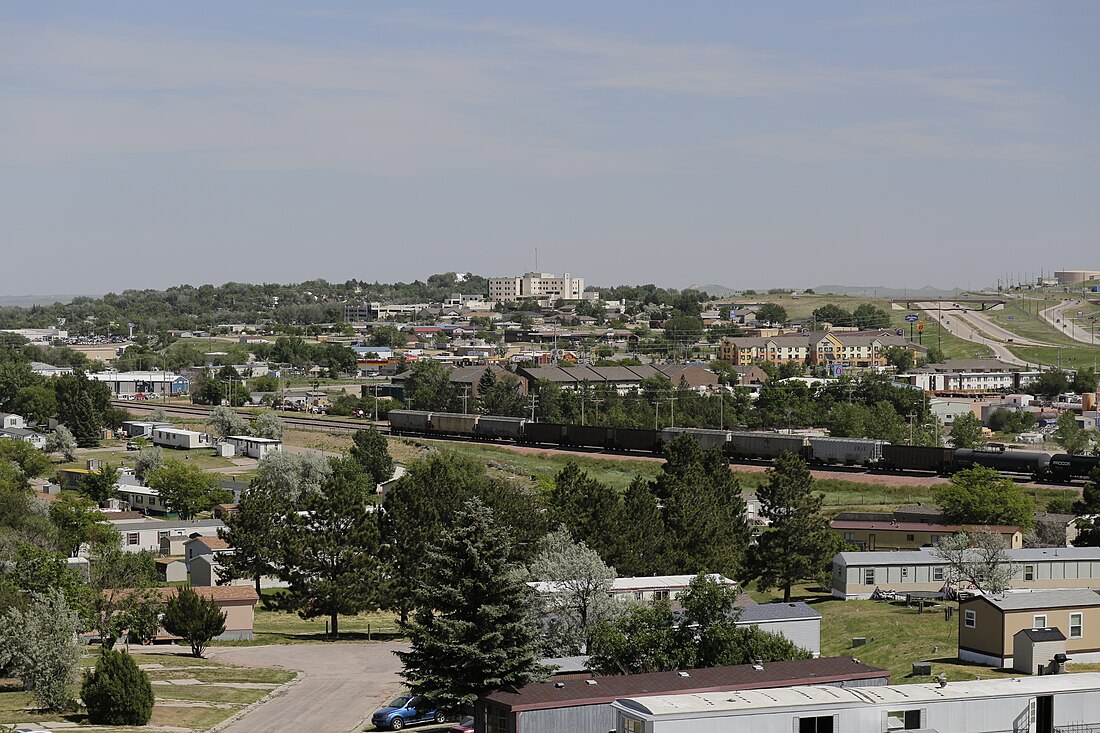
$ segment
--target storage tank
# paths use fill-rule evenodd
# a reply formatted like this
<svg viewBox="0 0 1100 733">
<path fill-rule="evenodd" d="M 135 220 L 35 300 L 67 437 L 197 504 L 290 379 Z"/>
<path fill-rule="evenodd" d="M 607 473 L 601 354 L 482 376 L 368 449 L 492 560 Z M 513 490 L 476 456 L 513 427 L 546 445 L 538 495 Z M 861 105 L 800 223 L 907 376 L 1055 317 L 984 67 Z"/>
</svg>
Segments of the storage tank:
<svg viewBox="0 0 1100 733">
<path fill-rule="evenodd" d="M 718 448 L 724 449 L 730 440 L 730 431 L 692 428 L 681 428 L 669 427 L 661 431 L 661 439 L 663 443 L 668 444 L 680 434 L 688 434 L 693 437 L 703 450 Z"/>
<path fill-rule="evenodd" d="M 828 437 L 809 437 L 809 444 L 812 450 L 813 461 L 826 464 L 861 465 L 867 466 L 879 463 L 882 457 L 882 449 L 885 441 L 869 439 L 841 438 Z"/>
<path fill-rule="evenodd" d="M 391 430 L 396 433 L 407 432 L 425 433 L 429 432 L 431 412 L 425 411 L 401 410 L 390 410 L 388 414 Z"/>
<path fill-rule="evenodd" d="M 959 448 L 955 451 L 954 464 L 955 470 L 967 469 L 977 465 L 992 468 L 999 471 L 1010 473 L 1030 474 L 1039 477 L 1047 474 L 1051 460 L 1051 455 L 1043 452 L 1031 451 L 1003 450 L 999 451 L 966 449 Z"/>
</svg>

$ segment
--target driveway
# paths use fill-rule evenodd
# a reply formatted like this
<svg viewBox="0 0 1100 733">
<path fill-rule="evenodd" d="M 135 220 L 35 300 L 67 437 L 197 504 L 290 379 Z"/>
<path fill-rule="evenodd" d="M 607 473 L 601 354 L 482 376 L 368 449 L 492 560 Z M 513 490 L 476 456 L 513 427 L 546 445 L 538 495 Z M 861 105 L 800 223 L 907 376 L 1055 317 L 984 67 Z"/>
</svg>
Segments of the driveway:
<svg viewBox="0 0 1100 733">
<path fill-rule="evenodd" d="M 363 729 L 373 711 L 395 696 L 403 684 L 398 674 L 401 666 L 393 651 L 408 649 L 407 643 L 369 643 L 296 644 L 249 647 L 208 648 L 207 655 L 215 661 L 257 667 L 279 667 L 302 672 L 301 679 L 283 694 L 258 707 L 225 729 L 225 733 L 346 733 Z"/>
</svg>

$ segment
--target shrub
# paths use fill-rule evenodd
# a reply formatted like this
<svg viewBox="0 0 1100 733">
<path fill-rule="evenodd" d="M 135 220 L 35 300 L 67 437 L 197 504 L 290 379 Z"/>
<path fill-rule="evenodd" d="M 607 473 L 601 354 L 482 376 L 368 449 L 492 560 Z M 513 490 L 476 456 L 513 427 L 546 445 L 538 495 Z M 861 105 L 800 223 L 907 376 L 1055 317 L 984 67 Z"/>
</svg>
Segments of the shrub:
<svg viewBox="0 0 1100 733">
<path fill-rule="evenodd" d="M 195 657 L 201 657 L 209 641 L 225 632 L 227 614 L 221 611 L 214 599 L 200 597 L 190 586 L 180 588 L 176 596 L 168 600 L 162 620 L 162 625 L 165 630 L 188 641 Z"/>
<path fill-rule="evenodd" d="M 85 674 L 81 692 L 81 696 L 88 711 L 89 722 L 98 725 L 146 725 L 150 719 L 154 702 L 153 691 L 147 674 L 141 670 L 128 653 L 104 648 L 93 671 Z"/>
</svg>

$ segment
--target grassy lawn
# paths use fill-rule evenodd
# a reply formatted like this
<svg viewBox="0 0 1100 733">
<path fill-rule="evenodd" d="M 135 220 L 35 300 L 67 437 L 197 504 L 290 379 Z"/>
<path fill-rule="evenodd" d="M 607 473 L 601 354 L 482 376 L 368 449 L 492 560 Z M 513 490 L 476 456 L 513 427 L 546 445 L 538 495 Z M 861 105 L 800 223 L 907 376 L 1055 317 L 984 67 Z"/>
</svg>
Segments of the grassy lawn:
<svg viewBox="0 0 1100 733">
<path fill-rule="evenodd" d="M 821 656 L 854 656 L 864 663 L 890 670 L 892 684 L 932 681 L 930 677 L 911 677 L 912 662 L 931 661 L 933 675 L 944 673 L 950 680 L 970 680 L 980 678 L 1009 677 L 1015 674 L 957 660 L 958 613 L 949 621 L 945 620 L 942 606 L 919 615 L 915 607 L 907 608 L 903 602 L 843 601 L 834 599 L 815 586 L 800 586 L 794 589 L 792 599 L 808 602 L 822 617 L 821 640 Z M 783 599 L 780 592 L 751 592 L 758 601 L 767 602 Z M 853 637 L 865 637 L 868 643 L 859 647 L 852 647 Z"/>
<path fill-rule="evenodd" d="M 1033 364 L 1039 364 L 1047 366 L 1058 365 L 1068 369 L 1091 367 L 1100 364 L 1100 346 L 1092 347 L 1080 344 L 1075 346 L 1057 347 L 1033 347 L 1017 346 L 1010 349 L 1017 357 Z"/>
<path fill-rule="evenodd" d="M 268 694 L 272 690 L 222 686 L 153 684 L 155 702 L 150 724 L 194 730 L 206 730 Z M 180 654 L 142 654 L 135 648 L 134 660 L 145 667 L 151 682 L 173 679 L 192 678 L 202 682 L 283 684 L 295 678 L 293 672 L 276 669 L 256 669 L 223 664 Z M 33 708 L 34 703 L 30 693 L 24 692 L 16 680 L 0 680 L 0 724 L 64 721 L 68 723 L 87 724 L 84 713 L 41 713 Z M 89 668 L 95 665 L 95 653 L 89 653 L 82 660 L 82 667 Z M 74 683 L 73 696 L 79 694 L 79 685 Z M 111 728 L 117 731 L 130 731 L 130 728 Z M 173 701 L 182 701 L 184 705 L 172 705 Z"/>
<path fill-rule="evenodd" d="M 105 464 L 110 464 L 115 467 L 124 466 L 133 468 L 139 451 L 120 451 L 98 450 L 79 453 L 76 461 L 57 465 L 57 469 L 72 468 L 86 468 L 88 459 L 99 459 Z M 174 459 L 198 466 L 204 470 L 230 467 L 234 465 L 229 459 L 216 456 L 212 449 L 198 449 L 189 451 L 164 449 L 163 454 L 166 459 Z"/>
<path fill-rule="evenodd" d="M 249 646 L 326 641 L 330 639 L 325 635 L 327 618 L 303 619 L 295 613 L 265 609 L 262 604 L 257 606 L 254 618 L 254 637 L 252 641 L 236 641 L 212 642 L 211 646 Z M 389 640 L 402 636 L 395 614 L 386 611 L 339 617 L 340 633 L 338 641 L 369 641 Z M 184 675 L 204 679 L 197 675 Z M 272 592 L 265 590 L 265 595 Z"/>
</svg>

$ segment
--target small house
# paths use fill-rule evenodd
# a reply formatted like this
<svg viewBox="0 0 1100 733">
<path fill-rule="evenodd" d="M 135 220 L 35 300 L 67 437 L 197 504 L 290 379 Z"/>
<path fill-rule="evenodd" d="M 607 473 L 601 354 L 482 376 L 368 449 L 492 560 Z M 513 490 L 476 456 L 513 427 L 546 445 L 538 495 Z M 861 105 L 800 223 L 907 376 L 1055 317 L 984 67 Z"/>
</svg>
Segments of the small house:
<svg viewBox="0 0 1100 733">
<path fill-rule="evenodd" d="M 188 580 L 188 572 L 185 564 L 179 557 L 160 557 L 155 559 L 155 564 L 158 575 L 162 582 L 171 583 L 182 582 Z"/>
<path fill-rule="evenodd" d="M 279 440 L 249 436 L 227 436 L 225 442 L 233 446 L 236 454 L 260 460 L 270 453 L 282 451 L 282 442 Z"/>
<path fill-rule="evenodd" d="M 187 450 L 206 448 L 212 448 L 214 444 L 210 436 L 199 432 L 175 428 L 157 427 L 152 431 L 151 438 L 154 445 L 169 448 Z"/>
<path fill-rule="evenodd" d="M 1014 649 L 1018 633 L 1025 630 L 1057 629 L 1065 638 L 1064 652 L 1078 662 L 1100 661 L 1100 594 L 1086 589 L 1040 590 L 1028 592 L 1010 592 L 995 596 L 987 595 L 977 596 L 960 602 L 958 626 L 959 656 L 961 660 L 1000 667 L 1012 667 L 1014 663 Z M 1033 664 L 1028 664 L 1029 673 L 1034 674 Z"/>
</svg>

